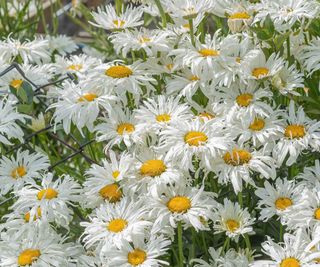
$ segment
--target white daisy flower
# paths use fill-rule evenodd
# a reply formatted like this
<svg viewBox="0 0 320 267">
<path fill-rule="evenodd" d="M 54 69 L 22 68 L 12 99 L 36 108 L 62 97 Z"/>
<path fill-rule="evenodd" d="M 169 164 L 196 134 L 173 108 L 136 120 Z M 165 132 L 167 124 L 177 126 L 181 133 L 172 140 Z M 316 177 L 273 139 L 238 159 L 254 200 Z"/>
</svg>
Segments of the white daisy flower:
<svg viewBox="0 0 320 267">
<path fill-rule="evenodd" d="M 132 93 L 137 103 L 139 98 L 142 93 L 141 87 L 142 85 L 147 87 L 147 91 L 151 89 L 150 82 L 157 82 L 151 75 L 150 71 L 146 71 L 145 66 L 141 61 L 137 60 L 130 65 L 125 65 L 120 61 L 116 61 L 109 63 L 101 65 L 92 70 L 92 79 L 100 79 L 102 83 L 107 84 L 110 86 L 115 87 L 115 91 L 118 95 L 122 97 L 125 102 L 127 96 L 125 95 L 127 91 Z"/>
<path fill-rule="evenodd" d="M 67 256 L 65 252 L 65 248 L 62 237 L 61 237 L 52 231 L 47 227 L 39 227 L 30 232 L 27 236 L 21 237 L 16 237 L 13 235 L 6 235 L 2 236 L 2 241 L 0 241 L 0 265 L 8 267 L 28 266 L 31 267 L 56 267 L 67 266 Z"/>
<path fill-rule="evenodd" d="M 235 193 L 242 192 L 242 179 L 247 183 L 254 185 L 254 181 L 252 178 L 252 173 L 259 173 L 262 177 L 275 179 L 276 177 L 275 163 L 272 157 L 268 156 L 269 153 L 267 148 L 265 147 L 259 150 L 254 150 L 251 148 L 234 145 L 233 148 L 225 152 L 223 156 L 214 158 L 216 159 L 210 161 L 210 169 L 217 174 L 219 183 L 224 184 L 231 182 Z"/>
<path fill-rule="evenodd" d="M 123 196 L 123 192 L 120 188 L 119 182 L 128 177 L 129 167 L 132 161 L 131 156 L 125 153 L 121 154 L 118 161 L 116 154 L 110 150 L 109 155 L 111 161 L 105 160 L 102 161 L 102 166 L 95 164 L 92 165 L 90 169 L 86 172 L 87 178 L 83 184 L 84 188 L 84 193 L 86 197 L 84 201 L 86 206 L 91 207 L 89 208 L 98 207 L 102 202 L 107 201 L 113 203 L 120 201 Z"/>
<path fill-rule="evenodd" d="M 319 160 L 315 160 L 315 166 L 305 167 L 302 174 L 301 172 L 297 177 L 297 179 L 302 180 L 300 183 L 301 184 L 305 187 L 307 187 L 311 189 L 315 187 L 319 182 L 320 184 L 320 165 Z"/>
<path fill-rule="evenodd" d="M 314 72 L 320 69 L 320 39 L 319 37 L 313 40 L 312 40 L 310 44 L 304 47 L 299 56 L 302 59 L 304 66 L 309 73 L 310 71 L 309 75 L 310 75 Z"/>
<path fill-rule="evenodd" d="M 228 237 L 234 239 L 237 243 L 240 235 L 244 236 L 246 234 L 254 234 L 252 226 L 254 223 L 255 219 L 251 218 L 250 214 L 246 208 L 242 209 L 238 203 L 234 203 L 229 200 L 225 198 L 224 200 L 224 204 L 218 204 L 213 222 L 214 223 L 213 227 L 215 231 L 215 233 L 219 233 L 224 232 Z"/>
<path fill-rule="evenodd" d="M 122 8 L 123 12 L 121 14 L 117 15 L 115 8 L 112 4 L 108 4 L 104 8 L 98 7 L 97 12 L 92 12 L 92 15 L 95 22 L 89 22 L 93 25 L 97 27 L 103 28 L 107 30 L 120 30 L 128 28 L 132 28 L 137 27 L 143 24 L 142 16 L 144 11 L 139 7 L 127 6 L 124 11 L 124 5 Z"/>
<path fill-rule="evenodd" d="M 79 184 L 72 179 L 69 175 L 64 175 L 59 177 L 55 180 L 53 180 L 53 173 L 46 173 L 41 180 L 41 185 L 34 184 L 26 186 L 19 191 L 14 192 L 19 198 L 11 208 L 21 214 L 24 210 L 34 208 L 34 214 L 36 214 L 39 206 L 41 210 L 41 217 L 45 217 L 50 222 L 55 222 L 59 225 L 68 228 L 68 223 L 72 220 L 73 210 L 68 206 L 72 206 L 81 200 L 80 194 L 82 190 Z"/>
<path fill-rule="evenodd" d="M 168 34 L 167 32 L 160 30 L 149 30 L 144 28 L 139 30 L 136 29 L 132 31 L 126 30 L 122 32 L 116 32 L 109 37 L 114 46 L 116 53 L 119 54 L 122 52 L 122 56 L 125 58 L 130 51 L 138 51 L 142 49 L 146 52 L 147 56 L 156 56 L 158 52 L 167 52 L 170 48 L 167 38 Z"/>
<path fill-rule="evenodd" d="M 304 149 L 319 150 L 320 148 L 320 123 L 310 119 L 306 116 L 302 107 L 300 106 L 295 112 L 295 104 L 292 100 L 288 108 L 288 112 L 289 113 L 285 114 L 286 124 L 283 129 L 282 136 L 274 147 L 273 151 L 273 155 L 277 160 L 280 166 L 285 160 L 287 156 L 286 165 L 289 166 L 296 162 L 297 159 Z"/>
<path fill-rule="evenodd" d="M 316 17 L 319 13 L 319 2 L 312 0 L 308 1 L 298 0 L 263 0 L 256 6 L 258 12 L 255 18 L 255 22 L 260 20 L 262 23 L 269 14 L 275 25 L 276 31 L 284 32 L 292 28 L 296 22 L 300 22 L 302 24 L 308 19 L 312 19 Z"/>
<path fill-rule="evenodd" d="M 10 101 L 6 98 L 2 98 L 1 100 L 0 98 L 0 143 L 4 144 L 5 145 L 10 145 L 14 144 L 10 141 L 13 139 L 18 139 L 22 144 L 23 140 L 24 132 L 18 124 L 18 122 L 25 124 L 27 119 L 30 117 L 26 115 L 18 113 L 17 110 L 18 109 L 14 106 L 14 102 Z"/>
<path fill-rule="evenodd" d="M 194 187 L 187 186 L 185 182 L 182 181 L 174 186 L 159 186 L 156 190 L 152 190 L 150 198 L 145 199 L 149 203 L 151 210 L 151 216 L 155 218 L 155 227 L 161 228 L 161 227 L 169 225 L 174 228 L 177 227 L 177 222 L 182 222 L 185 228 L 194 227 L 195 231 L 209 230 L 208 221 L 213 219 L 214 214 L 213 210 L 216 204 L 213 193 L 204 191 L 203 186 L 199 189 Z"/>
<path fill-rule="evenodd" d="M 225 104 L 218 101 L 217 98 L 211 97 L 210 98 L 206 106 L 206 107 L 201 106 L 195 102 L 191 103 L 192 108 L 196 110 L 196 113 L 195 118 L 198 119 L 202 122 L 210 121 L 212 120 L 216 121 L 220 123 L 224 123 L 225 119 L 225 112 L 226 112 L 225 108 Z"/>
<path fill-rule="evenodd" d="M 167 128 L 168 125 L 172 125 L 179 121 L 186 120 L 190 118 L 191 114 L 189 110 L 189 106 L 186 104 L 180 104 L 180 97 L 167 97 L 160 95 L 154 98 L 150 98 L 143 102 L 144 105 L 135 111 L 135 116 L 139 124 L 139 128 L 143 129 L 147 132 L 149 131 L 157 133 L 159 132 L 159 130 Z"/>
<path fill-rule="evenodd" d="M 183 18 L 187 19 L 194 18 L 200 13 L 204 13 L 208 11 L 212 5 L 212 2 L 208 0 L 164 0 L 163 4 L 167 12 L 173 17 Z"/>
<path fill-rule="evenodd" d="M 65 35 L 51 36 L 49 35 L 45 37 L 49 42 L 49 48 L 51 53 L 57 53 L 61 55 L 64 55 L 69 54 L 77 50 L 78 48 L 77 44 L 75 43 L 71 37 Z"/>
<path fill-rule="evenodd" d="M 125 198 L 115 205 L 110 203 L 101 204 L 99 208 L 95 209 L 92 215 L 89 217 L 90 221 L 80 223 L 81 226 L 85 227 L 83 240 L 87 248 L 97 247 L 98 252 L 104 245 L 108 246 L 113 245 L 120 247 L 123 239 L 124 239 L 130 242 L 137 239 L 145 237 L 144 236 L 146 229 L 150 227 L 152 223 L 143 219 L 147 214 L 148 211 L 141 201 L 137 201 L 129 198 Z"/>
<path fill-rule="evenodd" d="M 276 214 L 281 220 L 283 224 L 284 223 L 283 219 L 285 215 L 285 211 L 287 211 L 295 204 L 299 203 L 301 190 L 299 187 L 297 187 L 294 181 L 289 181 L 286 179 L 282 179 L 278 178 L 275 182 L 275 185 L 273 186 L 267 181 L 264 182 L 264 188 L 259 188 L 254 192 L 259 198 L 258 206 L 261 210 L 261 214 L 259 218 L 261 220 L 266 221 L 270 219 Z"/>
<path fill-rule="evenodd" d="M 167 150 L 166 158 L 174 163 L 189 169 L 193 170 L 192 160 L 194 156 L 200 159 L 204 165 L 208 166 L 211 159 L 220 155 L 227 149 L 229 141 L 228 140 L 228 136 L 221 124 L 213 121 L 208 121 L 204 122 L 199 119 L 191 122 L 184 121 L 178 122 L 173 126 L 169 126 L 160 133 L 159 147 L 158 150 L 166 152 Z"/>
<path fill-rule="evenodd" d="M 272 95 L 272 92 L 266 88 L 260 88 L 258 83 L 254 81 L 251 81 L 246 84 L 242 82 L 238 83 L 232 83 L 230 87 L 224 87 L 220 88 L 220 92 L 213 93 L 213 95 L 218 97 L 221 102 L 225 103 L 226 107 L 226 119 L 229 121 L 234 118 L 242 118 L 246 117 L 252 120 L 258 116 L 268 117 L 269 115 L 273 113 L 273 109 L 268 104 L 264 102 L 264 99 L 271 99 Z"/>
<path fill-rule="evenodd" d="M 79 54 L 81 55 L 73 55 L 67 58 L 65 57 L 59 56 L 55 57 L 56 63 L 54 64 L 56 73 L 61 74 L 72 73 L 82 78 L 85 78 L 88 73 L 88 71 L 100 65 L 101 64 L 101 60 L 97 58 L 83 54 Z"/>
<path fill-rule="evenodd" d="M 10 62 L 14 61 L 15 58 L 19 56 L 21 57 L 24 63 L 41 63 L 41 62 L 45 63 L 50 61 L 49 44 L 48 40 L 42 39 L 26 40 L 28 41 L 21 42 L 12 38 L 9 35 L 5 41 L 0 41 L 0 57 L 3 57 L 5 61 Z"/>
<path fill-rule="evenodd" d="M 139 239 L 135 238 L 132 243 L 132 244 L 125 240 L 123 240 L 120 248 L 102 249 L 102 254 L 104 258 L 103 262 L 108 266 L 113 267 L 137 267 L 135 266 L 144 267 L 157 267 L 169 265 L 167 261 L 161 259 L 160 257 L 166 254 L 167 251 L 171 243 L 172 242 L 162 236 L 156 237 L 151 235 L 150 239 L 144 240 Z"/>
<path fill-rule="evenodd" d="M 119 146 L 122 142 L 128 147 L 132 146 L 135 143 L 141 143 L 141 137 L 139 132 L 137 129 L 137 121 L 134 116 L 129 110 L 124 110 L 118 106 L 114 106 L 108 113 L 109 117 L 108 118 L 104 118 L 102 123 L 98 124 L 96 128 L 97 135 L 96 139 L 100 142 L 103 141 L 107 141 L 107 144 L 104 150 L 108 150 L 110 146 L 111 147 L 115 145 Z"/>
<path fill-rule="evenodd" d="M 284 65 L 284 60 L 274 53 L 270 55 L 267 60 L 262 50 L 253 50 L 247 54 L 243 60 L 242 67 L 243 76 L 248 79 L 259 80 L 267 79 L 275 75 L 282 69 Z"/>
<path fill-rule="evenodd" d="M 155 190 L 155 188 L 161 185 L 174 184 L 180 181 L 182 176 L 181 171 L 174 167 L 171 161 L 165 158 L 165 155 L 156 153 L 149 149 L 142 149 L 144 150 L 135 153 L 134 158 L 133 165 L 131 169 L 131 177 L 125 187 L 129 187 L 132 192 L 145 192 L 149 190 Z"/>
<path fill-rule="evenodd" d="M 311 243 L 302 238 L 303 234 L 302 229 L 299 229 L 296 234 L 284 234 L 284 242 L 280 244 L 275 243 L 269 236 L 268 240 L 262 244 L 262 248 L 264 253 L 268 255 L 272 259 L 269 261 L 265 261 L 266 266 L 294 267 L 310 266 L 311 267 L 316 265 L 311 263 L 315 261 L 313 260 L 320 257 L 320 252 L 314 252 L 310 251 L 315 244 L 319 242 L 319 238 L 314 239 Z"/>
<path fill-rule="evenodd" d="M 41 173 L 46 170 L 50 165 L 49 158 L 45 155 L 38 153 L 30 153 L 28 150 L 24 151 L 18 150 L 15 156 L 12 156 L 9 158 L 4 155 L 0 161 L 0 177 L 1 181 L 0 188 L 2 194 L 4 195 L 13 189 L 14 191 L 18 191 L 27 183 L 35 183 L 35 179 L 41 179 Z"/>
<path fill-rule="evenodd" d="M 247 142 L 247 141 L 251 141 L 254 147 L 258 147 L 265 144 L 274 142 L 275 140 L 279 139 L 282 133 L 282 121 L 279 117 L 280 111 L 275 111 L 268 116 L 257 116 L 252 119 L 247 117 L 242 116 L 230 122 L 230 126 L 237 136 L 239 137 L 238 142 L 239 144 L 243 144 Z"/>
<path fill-rule="evenodd" d="M 72 82 L 65 82 L 63 85 L 63 90 L 59 89 L 55 92 L 57 94 L 58 100 L 54 103 L 50 105 L 49 109 L 55 109 L 52 120 L 53 119 L 56 125 L 62 121 L 63 128 L 66 133 L 70 133 L 71 124 L 75 125 L 82 134 L 82 128 L 87 127 L 91 133 L 94 128 L 94 124 L 99 114 L 101 108 L 111 108 L 111 103 L 115 101 L 116 97 L 112 96 L 110 89 L 96 81 L 92 81 L 88 79 L 76 84 Z"/>
</svg>

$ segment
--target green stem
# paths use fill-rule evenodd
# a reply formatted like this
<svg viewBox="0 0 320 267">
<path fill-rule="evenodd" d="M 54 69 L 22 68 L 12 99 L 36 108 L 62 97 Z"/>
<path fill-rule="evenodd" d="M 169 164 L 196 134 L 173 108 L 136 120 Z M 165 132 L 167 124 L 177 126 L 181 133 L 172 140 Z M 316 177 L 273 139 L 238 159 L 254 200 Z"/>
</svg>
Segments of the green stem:
<svg viewBox="0 0 320 267">
<path fill-rule="evenodd" d="M 122 12 L 122 0 L 116 0 L 115 4 L 116 10 L 117 15 L 119 16 Z"/>
<path fill-rule="evenodd" d="M 195 250 L 196 238 L 195 229 L 193 228 L 191 229 L 192 241 L 189 252 L 189 261 L 195 258 Z"/>
<path fill-rule="evenodd" d="M 242 191 L 238 193 L 238 201 L 241 207 L 243 207 L 243 198 Z"/>
<path fill-rule="evenodd" d="M 190 31 L 191 42 L 194 47 L 195 45 L 194 30 L 193 19 L 191 19 L 193 18 L 189 19 L 189 25 L 190 29 L 189 33 Z"/>
<path fill-rule="evenodd" d="M 184 266 L 184 260 L 183 247 L 182 230 L 183 232 L 182 227 L 182 223 L 180 220 L 178 223 L 177 233 L 178 231 L 178 247 L 179 261 L 179 265 L 177 266 L 182 267 Z"/>
<path fill-rule="evenodd" d="M 250 240 L 248 234 L 245 234 L 244 237 L 246 245 L 246 246 L 250 251 L 251 249 L 251 245 Z"/>
<path fill-rule="evenodd" d="M 280 222 L 279 237 L 279 241 L 282 242 L 283 240 L 283 226 L 281 222 L 280 220 Z"/>
<path fill-rule="evenodd" d="M 160 13 L 162 20 L 162 24 L 163 28 L 166 28 L 167 24 L 167 20 L 165 12 L 161 4 L 160 0 L 155 0 L 155 2 Z"/>
<path fill-rule="evenodd" d="M 225 251 L 225 249 L 228 250 L 229 248 L 230 238 L 228 237 L 227 236 L 223 246 L 222 251 Z"/>
<path fill-rule="evenodd" d="M 202 231 L 201 233 L 202 241 L 205 252 L 205 258 L 208 259 L 209 257 L 208 249 L 205 236 L 204 232 Z"/>
<path fill-rule="evenodd" d="M 290 64 L 291 53 L 290 48 L 291 45 L 290 44 L 290 34 L 287 39 L 287 58 Z"/>
</svg>

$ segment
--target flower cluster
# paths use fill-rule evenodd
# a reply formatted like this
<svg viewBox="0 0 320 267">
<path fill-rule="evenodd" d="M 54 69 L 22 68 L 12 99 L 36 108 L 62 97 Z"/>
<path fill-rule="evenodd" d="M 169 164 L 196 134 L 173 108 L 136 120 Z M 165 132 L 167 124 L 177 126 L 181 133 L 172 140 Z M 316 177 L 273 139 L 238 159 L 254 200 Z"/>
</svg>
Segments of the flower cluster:
<svg viewBox="0 0 320 267">
<path fill-rule="evenodd" d="M 0 227 L 0 266 L 149 267 L 163 266 L 264 267 L 299 267 L 320 266 L 320 130 L 319 109 L 310 110 L 303 100 L 319 104 L 320 36 L 314 24 L 319 26 L 320 4 L 315 0 L 269 0 L 253 1 L 231 0 L 156 0 L 109 4 L 92 11 L 91 25 L 105 30 L 112 56 L 103 54 L 92 48 L 81 49 L 68 36 L 44 37 L 21 41 L 9 37 L 0 42 L 0 196 L 4 203 L 10 202 L 2 215 Z M 75 139 L 79 148 L 73 155 L 63 158 Z M 80 154 L 91 163 L 75 158 Z M 60 139 L 64 136 L 71 138 L 69 143 Z M 84 147 L 89 144 L 89 158 Z M 66 167 L 56 168 L 62 162 Z M 52 137 L 60 144 L 54 144 Z M 60 159 L 57 165 L 53 159 Z"/>
</svg>

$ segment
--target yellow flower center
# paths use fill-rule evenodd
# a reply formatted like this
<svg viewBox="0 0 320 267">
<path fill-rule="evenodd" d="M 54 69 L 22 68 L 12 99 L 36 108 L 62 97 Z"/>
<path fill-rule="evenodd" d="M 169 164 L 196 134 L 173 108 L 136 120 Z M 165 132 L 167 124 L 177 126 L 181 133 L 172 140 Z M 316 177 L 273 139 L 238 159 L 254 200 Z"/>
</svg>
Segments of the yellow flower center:
<svg viewBox="0 0 320 267">
<path fill-rule="evenodd" d="M 300 262 L 295 258 L 290 257 L 288 258 L 287 258 L 281 261 L 280 266 L 281 267 L 300 267 Z"/>
<path fill-rule="evenodd" d="M 191 202 L 189 198 L 184 196 L 177 196 L 172 198 L 167 202 L 167 206 L 169 210 L 173 213 L 184 213 L 188 211 L 191 207 Z"/>
<path fill-rule="evenodd" d="M 258 79 L 262 78 L 267 75 L 269 74 L 269 69 L 264 67 L 259 67 L 261 68 L 254 68 L 252 72 L 252 75 Z"/>
<path fill-rule="evenodd" d="M 19 266 L 23 266 L 30 265 L 37 260 L 40 256 L 41 255 L 40 250 L 36 249 L 25 249 L 18 257 L 18 264 Z"/>
<path fill-rule="evenodd" d="M 42 190 L 38 192 L 37 196 L 38 200 L 45 199 L 43 198 L 50 200 L 57 197 L 58 193 L 55 189 L 51 188 L 46 188 L 48 189 L 42 189 Z"/>
<path fill-rule="evenodd" d="M 119 66 L 112 66 L 105 71 L 105 74 L 110 77 L 115 78 L 125 78 L 130 76 L 134 73 L 133 72 L 129 67 L 121 65 L 117 65 Z"/>
<path fill-rule="evenodd" d="M 167 64 L 166 66 L 169 71 L 171 71 L 173 68 L 173 64 Z"/>
<path fill-rule="evenodd" d="M 153 177 L 161 175 L 162 173 L 166 171 L 166 166 L 162 160 L 146 160 L 148 161 L 144 162 L 140 169 L 140 174 L 144 176 L 149 176 Z"/>
<path fill-rule="evenodd" d="M 250 124 L 249 129 L 254 131 L 258 131 L 262 130 L 265 126 L 265 121 L 263 119 L 259 118 L 255 118 L 253 122 Z"/>
<path fill-rule="evenodd" d="M 39 206 L 37 209 L 37 215 L 34 215 L 33 220 L 34 221 L 38 218 L 40 218 L 42 214 L 41 212 L 41 208 Z M 24 217 L 25 221 L 28 222 L 30 221 L 30 212 L 27 212 Z"/>
<path fill-rule="evenodd" d="M 211 120 L 211 119 L 215 118 L 215 115 L 211 113 L 207 112 L 200 112 L 198 116 L 203 119 Z"/>
<path fill-rule="evenodd" d="M 314 215 L 315 219 L 320 220 L 320 208 L 318 208 L 314 211 Z"/>
<path fill-rule="evenodd" d="M 223 157 L 223 158 L 226 164 L 232 165 L 235 166 L 243 165 L 249 163 L 252 157 L 251 153 L 245 150 L 238 149 L 234 149 L 233 148 L 232 153 L 228 152 L 227 151 Z"/>
<path fill-rule="evenodd" d="M 241 62 L 241 57 L 236 57 L 236 62 L 240 64 Z"/>
<path fill-rule="evenodd" d="M 190 77 L 189 80 L 192 81 L 197 81 L 201 79 L 197 76 L 194 75 Z"/>
<path fill-rule="evenodd" d="M 10 82 L 10 86 L 16 89 L 19 89 L 21 86 L 23 82 L 23 80 L 21 79 L 15 79 Z"/>
<path fill-rule="evenodd" d="M 244 93 L 246 94 L 242 94 L 238 96 L 237 95 L 236 101 L 238 105 L 242 107 L 246 107 L 249 106 L 253 99 L 253 95 L 248 93 Z"/>
<path fill-rule="evenodd" d="M 117 27 L 123 27 L 125 25 L 125 21 L 124 20 L 116 19 L 118 20 L 113 20 L 113 24 Z"/>
<path fill-rule="evenodd" d="M 306 133 L 305 132 L 305 127 L 302 125 L 288 125 L 285 130 L 284 134 L 286 138 L 292 139 L 296 138 L 296 139 L 304 137 Z"/>
<path fill-rule="evenodd" d="M 112 177 L 116 180 L 120 174 L 120 171 L 116 170 L 112 172 Z"/>
<path fill-rule="evenodd" d="M 128 134 L 132 133 L 135 129 L 134 125 L 129 123 L 122 123 L 118 125 L 117 130 L 117 131 L 119 135 Z"/>
<path fill-rule="evenodd" d="M 115 233 L 118 233 L 124 230 L 126 227 L 128 223 L 126 220 L 122 219 L 112 219 L 114 220 L 110 221 L 107 227 L 108 230 Z"/>
<path fill-rule="evenodd" d="M 142 250 L 138 249 L 134 249 L 134 250 L 128 253 L 128 263 L 129 263 L 134 266 L 136 266 L 143 263 L 146 260 L 147 256 L 146 252 Z"/>
<path fill-rule="evenodd" d="M 205 143 L 207 142 L 208 138 L 203 132 L 195 131 L 191 131 L 186 134 L 185 133 L 184 139 L 185 143 L 189 144 L 191 146 L 200 146 Z"/>
<path fill-rule="evenodd" d="M 98 97 L 97 94 L 93 93 L 87 93 L 83 94 L 80 98 L 79 96 L 78 102 L 82 102 L 86 101 L 90 102 L 97 98 Z"/>
<path fill-rule="evenodd" d="M 140 43 L 146 43 L 151 41 L 151 38 L 147 37 L 141 37 L 139 40 Z"/>
<path fill-rule="evenodd" d="M 220 54 L 219 51 L 212 49 L 207 49 L 205 48 L 198 51 L 203 57 L 211 57 L 218 56 Z"/>
<path fill-rule="evenodd" d="M 12 170 L 11 173 L 12 178 L 16 179 L 24 176 L 24 174 L 25 176 L 27 172 L 25 167 L 23 166 L 18 166 L 18 167 Z"/>
<path fill-rule="evenodd" d="M 165 113 L 161 114 L 160 114 L 156 116 L 156 120 L 159 122 L 169 122 L 171 118 L 171 116 L 169 114 Z"/>
<path fill-rule="evenodd" d="M 237 221 L 232 219 L 228 219 L 226 222 L 226 226 L 227 228 L 230 232 L 234 232 L 238 229 L 240 225 L 238 221 L 237 223 Z"/>
<path fill-rule="evenodd" d="M 229 19 L 250 19 L 250 15 L 246 12 L 236 12 L 229 16 Z"/>
<path fill-rule="evenodd" d="M 188 30 L 190 30 L 190 25 L 191 24 L 187 23 L 183 25 L 184 28 Z"/>
<path fill-rule="evenodd" d="M 67 68 L 68 70 L 79 71 L 83 68 L 83 65 L 81 64 L 71 64 L 73 65 L 69 65 Z"/>
<path fill-rule="evenodd" d="M 113 203 L 117 202 L 121 199 L 122 195 L 122 192 L 117 184 L 110 184 L 105 186 L 99 190 L 99 195 L 100 193 L 101 197 L 107 200 L 111 203 Z"/>
<path fill-rule="evenodd" d="M 278 198 L 275 202 L 276 209 L 281 210 L 285 210 L 289 207 L 292 206 L 293 203 L 291 199 L 289 198 L 283 197 L 279 197 L 281 198 Z"/>
</svg>

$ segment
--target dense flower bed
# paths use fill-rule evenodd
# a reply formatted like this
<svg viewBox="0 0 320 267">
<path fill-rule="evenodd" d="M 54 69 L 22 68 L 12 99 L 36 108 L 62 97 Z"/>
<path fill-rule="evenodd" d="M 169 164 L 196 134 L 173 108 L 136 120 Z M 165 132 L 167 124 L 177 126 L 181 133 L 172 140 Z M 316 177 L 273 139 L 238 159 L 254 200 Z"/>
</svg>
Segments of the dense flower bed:
<svg viewBox="0 0 320 267">
<path fill-rule="evenodd" d="M 90 24 L 104 35 L 92 36 L 109 47 L 79 47 L 71 38 L 64 36 L 37 37 L 18 40 L 10 35 L 0 41 L 0 216 L 0 266 L 56 266 L 151 267 L 160 266 L 269 267 L 303 267 L 320 265 L 320 120 L 319 78 L 320 74 L 320 3 L 315 0 L 270 0 L 252 1 L 230 0 L 155 0 L 130 3 L 120 1 L 100 7 L 91 13 Z M 75 16 L 82 12 L 73 1 Z"/>
</svg>

